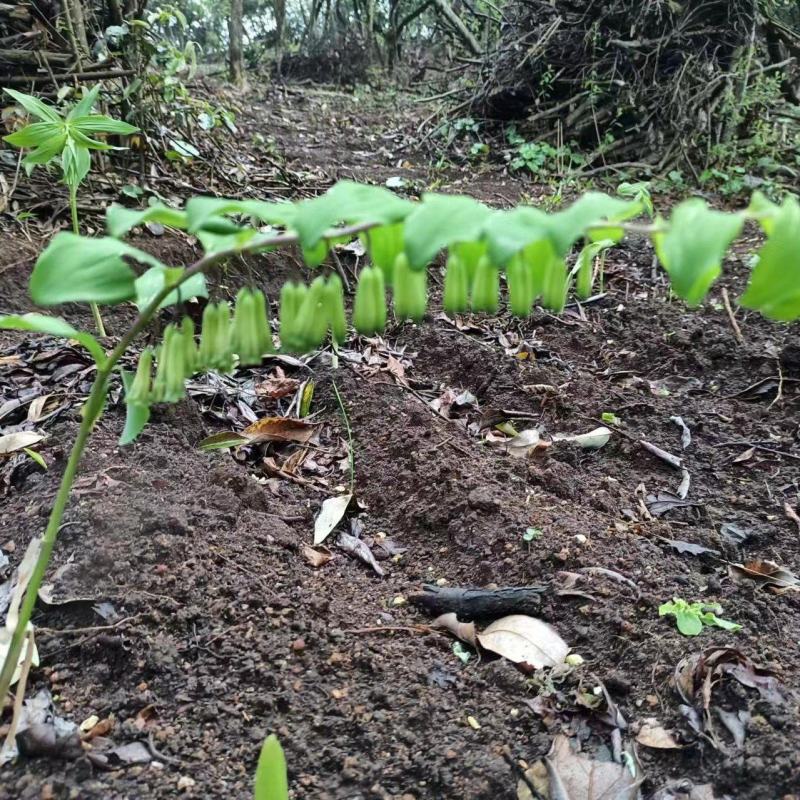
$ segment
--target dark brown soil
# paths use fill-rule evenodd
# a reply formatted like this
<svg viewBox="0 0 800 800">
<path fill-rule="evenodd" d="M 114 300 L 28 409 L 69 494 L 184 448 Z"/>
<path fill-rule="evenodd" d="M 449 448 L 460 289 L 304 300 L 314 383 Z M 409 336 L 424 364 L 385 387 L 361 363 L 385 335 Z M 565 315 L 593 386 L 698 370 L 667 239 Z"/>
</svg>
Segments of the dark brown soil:
<svg viewBox="0 0 800 800">
<path fill-rule="evenodd" d="M 382 342 L 351 341 L 349 350 L 374 356 L 360 363 L 319 357 L 311 362 L 321 453 L 339 450 L 347 436 L 332 386 L 336 381 L 353 430 L 357 493 L 365 538 L 384 534 L 407 550 L 403 558 L 382 560 L 384 579 L 333 545 L 334 560 L 316 570 L 303 557 L 321 501 L 347 479 L 347 464 L 298 470 L 304 483 L 265 477 L 253 452 L 246 461 L 196 449 L 203 436 L 240 424 L 239 412 L 210 414 L 202 398 L 159 412 L 134 446 L 117 447 L 124 412 L 113 401 L 91 443 L 57 548 L 54 567 L 72 564 L 56 581 L 57 599 L 92 598 L 42 609 L 35 621 L 42 660 L 31 688 L 50 687 L 59 714 L 78 723 L 93 715 L 117 720 L 110 736 L 116 744 L 150 738 L 158 755 L 151 764 L 99 773 L 87 761 L 25 760 L 3 770 L 0 798 L 248 798 L 260 741 L 276 731 L 286 749 L 294 798 L 516 798 L 519 773 L 546 754 L 557 731 L 575 735 L 592 755 L 612 749 L 612 727 L 574 700 L 603 683 L 630 727 L 621 736 L 631 740 L 643 719 L 655 717 L 686 748 L 659 750 L 638 745 L 645 798 L 682 779 L 740 800 L 771 800 L 795 794 L 800 786 L 800 726 L 795 689 L 800 679 L 800 597 L 730 580 L 726 562 L 768 558 L 800 574 L 800 532 L 783 507 L 798 507 L 800 344 L 797 328 L 739 315 L 745 342 L 738 346 L 716 288 L 701 311 L 671 300 L 661 278 L 651 279 L 651 250 L 635 240 L 609 256 L 605 299 L 555 318 L 540 312 L 522 324 L 509 317 L 465 319 L 461 330 L 434 313 L 424 325 L 390 329 Z M 458 661 L 448 635 L 422 631 L 430 619 L 400 599 L 437 580 L 453 586 L 544 586 L 541 614 L 586 662 L 552 682 L 524 675 L 503 659 Z M 670 679 L 679 659 L 715 645 L 736 647 L 759 665 L 774 669 L 790 695 L 786 704 L 773 704 L 729 678 L 714 690 L 713 706 L 750 715 L 743 747 L 718 723 L 720 750 L 692 731 Z M 30 538 L 43 528 L 72 438 L 85 381 L 72 376 L 66 409 L 46 425 L 46 474 L 30 462 L 17 467 L 4 493 L 0 541 L 14 566 Z M 538 425 L 548 434 L 589 432 L 605 411 L 617 414 L 622 427 L 599 452 L 557 443 L 537 458 L 514 458 L 476 434 L 480 423 L 500 419 L 502 411 L 520 430 Z M 330 135 L 326 159 L 369 150 L 393 124 L 385 111 L 329 131 L 316 94 L 271 110 L 285 120 L 303 118 L 318 141 Z M 744 625 L 738 634 L 707 627 L 698 638 L 683 637 L 657 607 L 673 597 L 722 604 L 724 617 Z M 641 448 L 640 438 L 682 457 L 691 476 L 690 505 L 648 520 L 646 496 L 676 490 L 682 475 Z M 29 310 L 22 289 L 31 264 L 10 233 L 0 261 L 1 310 Z M 4 336 L 0 356 L 20 351 L 31 373 L 2 366 L 1 390 L 53 380 L 29 358 L 46 347 Z M 427 403 L 449 389 L 472 392 L 478 403 L 444 420 Z M 282 256 L 251 263 L 272 292 L 296 266 Z M 302 137 L 285 127 L 279 139 L 289 165 L 306 157 Z M 737 292 L 747 272 L 745 253 L 727 263 L 727 287 Z M 500 178 L 484 193 L 485 175 L 476 192 L 488 200 L 520 193 Z M 682 540 L 714 549 L 717 556 L 682 554 L 664 540 Z M 727 522 L 750 534 L 743 546 L 732 545 L 720 532 Z M 258 400 L 252 407 L 260 418 L 280 412 L 276 400 Z M 370 160 L 353 169 L 329 166 L 327 176 L 364 175 Z M 388 368 L 389 350 L 405 365 L 405 387 Z M 685 452 L 673 416 L 681 416 L 693 435 Z M 116 616 L 104 621 L 91 606 L 110 601 Z M 536 713 L 543 691 L 558 712 Z M 276 366 L 267 362 L 251 374 L 262 381 Z M 529 543 L 522 536 L 531 526 L 543 534 Z M 581 575 L 568 594 L 566 572 Z"/>
</svg>

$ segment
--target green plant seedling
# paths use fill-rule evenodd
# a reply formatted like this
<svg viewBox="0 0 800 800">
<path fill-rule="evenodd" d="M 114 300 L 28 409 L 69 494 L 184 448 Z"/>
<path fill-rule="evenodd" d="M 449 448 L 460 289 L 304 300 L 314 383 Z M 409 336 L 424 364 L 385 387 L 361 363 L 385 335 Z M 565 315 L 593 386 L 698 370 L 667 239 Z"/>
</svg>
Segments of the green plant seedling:
<svg viewBox="0 0 800 800">
<path fill-rule="evenodd" d="M 529 527 L 523 534 L 522 539 L 527 543 L 540 540 L 544 534 L 542 530 L 538 528 L 533 527 Z"/>
<path fill-rule="evenodd" d="M 100 91 L 100 86 L 96 85 L 86 93 L 82 99 L 65 114 L 35 97 L 8 88 L 4 89 L 27 113 L 38 120 L 3 138 L 13 146 L 30 150 L 22 162 L 28 174 L 37 165 L 59 164 L 64 182 L 68 188 L 73 233 L 79 235 L 79 223 L 77 203 L 78 188 L 91 168 L 91 151 L 119 149 L 93 137 L 97 134 L 128 135 L 138 132 L 138 128 L 107 116 L 92 113 Z M 98 333 L 102 338 L 106 335 L 102 319 L 97 304 L 92 301 L 91 306 Z"/>
<path fill-rule="evenodd" d="M 601 414 L 601 418 L 604 423 L 619 426 L 622 424 L 621 419 L 613 412 L 604 412 Z"/>
<path fill-rule="evenodd" d="M 288 786 L 287 767 L 284 752 L 275 734 L 270 734 L 263 743 L 259 758 L 255 776 L 254 795 L 254 800 L 289 800 Z"/>
<path fill-rule="evenodd" d="M 717 604 L 707 604 L 700 602 L 689 603 L 681 598 L 672 598 L 674 599 L 659 606 L 659 616 L 674 616 L 679 631 L 685 636 L 695 636 L 700 634 L 704 626 L 714 626 L 730 631 L 738 631 L 743 628 L 740 624 L 720 618 L 716 615 L 723 612 L 721 606 Z"/>
<path fill-rule="evenodd" d="M 455 641 L 452 645 L 452 650 L 455 656 L 460 660 L 462 664 L 466 665 L 472 657 L 472 653 L 459 641 Z"/>
<path fill-rule="evenodd" d="M 23 448 L 24 452 L 38 465 L 43 469 L 46 470 L 48 469 L 47 463 L 41 454 L 27 447 Z"/>
</svg>

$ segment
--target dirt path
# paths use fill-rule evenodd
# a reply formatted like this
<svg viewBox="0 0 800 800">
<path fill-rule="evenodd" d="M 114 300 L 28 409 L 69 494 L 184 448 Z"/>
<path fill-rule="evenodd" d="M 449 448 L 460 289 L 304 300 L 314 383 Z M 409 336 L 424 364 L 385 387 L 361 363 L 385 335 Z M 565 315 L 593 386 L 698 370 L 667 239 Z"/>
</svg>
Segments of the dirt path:
<svg viewBox="0 0 800 800">
<path fill-rule="evenodd" d="M 675 748 L 637 747 L 645 797 L 673 798 L 759 800 L 788 797 L 800 787 L 800 736 L 795 689 L 800 678 L 800 597 L 768 593 L 754 581 L 731 581 L 727 563 L 766 558 L 800 574 L 800 532 L 783 507 L 798 507 L 800 344 L 797 326 L 774 326 L 753 315 L 741 320 L 745 343 L 738 346 L 716 289 L 701 314 L 670 300 L 662 280 L 651 280 L 651 250 L 634 241 L 609 256 L 605 298 L 556 318 L 540 312 L 522 324 L 507 316 L 464 318 L 458 326 L 434 313 L 426 325 L 394 327 L 380 340 L 351 340 L 335 369 L 324 352 L 300 368 L 271 361 L 228 385 L 196 388 L 193 400 L 158 413 L 134 447 L 117 448 L 124 414 L 115 403 L 101 422 L 57 548 L 54 600 L 36 619 L 42 663 L 32 688 L 50 687 L 58 714 L 75 722 L 114 716 L 113 743 L 150 742 L 150 763 L 99 772 L 85 759 L 67 762 L 38 757 L 3 769 L 0 798 L 248 798 L 258 747 L 266 732 L 276 731 L 285 746 L 295 798 L 516 798 L 521 773 L 547 754 L 559 731 L 575 737 L 589 756 L 608 759 L 616 740 L 634 741 L 646 719 L 673 735 Z M 308 92 L 264 105 L 246 128 L 270 127 L 289 168 L 318 176 L 431 181 L 431 172 L 404 149 L 415 125 L 402 109 L 353 110 L 352 101 Z M 537 585 L 544 587 L 540 613 L 584 660 L 582 666 L 526 677 L 503 659 L 459 661 L 448 635 L 426 629 L 431 619 L 405 600 L 427 582 L 454 586 Z M 29 462 L 4 467 L 0 542 L 12 565 L 43 526 L 76 424 L 77 404 L 91 375 L 79 355 L 33 338 L 19 349 L 5 336 L 0 356 L 17 353 L 21 363 L 0 368 L 2 401 L 27 388 L 64 392 L 64 409 L 47 423 L 46 474 Z M 245 424 L 250 409 L 258 418 L 284 413 L 291 398 L 271 399 L 253 391 L 280 367 L 297 380 L 313 377 L 318 440 L 289 480 L 262 461 L 265 455 L 283 464 L 296 446 L 230 456 L 196 449 L 203 436 Z M 333 560 L 314 569 L 304 554 L 321 501 L 348 481 L 347 434 L 333 388 L 335 382 L 350 418 L 362 536 L 380 556 L 384 537 L 403 552 L 378 560 L 384 577 L 332 545 Z M 731 648 L 778 676 L 785 693 L 757 691 L 731 675 L 714 677 L 705 735 L 671 682 L 680 659 L 714 648 Z M 598 452 L 559 443 L 534 458 L 516 458 L 485 440 L 486 426 L 509 418 L 518 430 L 539 425 L 548 434 L 589 432 L 606 411 L 619 417 L 619 429 Z M 723 605 L 721 616 L 744 626 L 738 633 L 708 627 L 696 638 L 683 637 L 657 607 L 673 597 Z M 28 310 L 19 288 L 32 262 L 4 249 L 0 267 L 2 310 Z M 490 202 L 519 196 L 520 185 L 486 174 L 460 183 Z M 676 492 L 683 476 L 640 446 L 642 438 L 682 458 L 691 481 L 687 504 L 656 495 Z M 274 255 L 249 262 L 272 295 L 297 263 Z M 730 291 L 743 285 L 747 263 L 737 256 L 728 267 Z M 691 443 L 683 450 L 677 415 L 691 431 Z M 25 408 L 0 420 L 3 427 L 24 421 Z M 191 257 L 184 245 L 171 245 L 174 257 Z M 165 240 L 149 239 L 144 244 L 163 253 Z M 683 552 L 686 541 L 709 552 Z"/>
</svg>

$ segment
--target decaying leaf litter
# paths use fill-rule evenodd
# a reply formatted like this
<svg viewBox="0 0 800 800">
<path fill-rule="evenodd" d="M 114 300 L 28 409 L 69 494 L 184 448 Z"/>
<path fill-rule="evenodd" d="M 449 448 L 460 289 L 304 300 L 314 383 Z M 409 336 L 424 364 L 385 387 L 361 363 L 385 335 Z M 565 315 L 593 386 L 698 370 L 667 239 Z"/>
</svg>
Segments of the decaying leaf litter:
<svg viewBox="0 0 800 800">
<path fill-rule="evenodd" d="M 43 667 L 35 678 L 52 693 L 55 718 L 70 721 L 97 771 L 86 774 L 85 757 L 62 761 L 36 756 L 10 772 L 0 796 L 37 798 L 41 782 L 80 787 L 87 797 L 161 797 L 180 790 L 246 795 L 256 742 L 275 729 L 286 747 L 296 797 L 532 797 L 616 796 L 777 797 L 795 792 L 799 775 L 797 575 L 800 563 L 797 529 L 797 331 L 746 318 L 740 347 L 723 311 L 685 309 L 649 276 L 652 252 L 632 242 L 606 259 L 607 297 L 559 320 L 542 313 L 522 324 L 507 317 L 437 319 L 432 327 L 399 326 L 381 339 L 353 339 L 341 351 L 290 362 L 268 359 L 260 369 L 190 387 L 191 401 L 162 413 L 135 448 L 117 449 L 119 411 L 108 416 L 81 478 L 56 563 L 72 563 L 55 584 L 58 598 L 83 600 L 41 607 L 37 643 Z M 0 457 L 5 514 L 0 524 L 4 582 L 42 523 L 87 380 L 79 351 L 53 345 L 39 349 L 2 340 L 3 435 L 36 431 L 47 471 L 19 450 Z M 442 589 L 530 589 L 528 605 L 483 618 L 458 618 L 482 633 L 513 615 L 541 621 L 568 649 L 557 663 L 539 667 L 484 645 L 454 653 L 454 641 L 413 598 L 426 585 Z M 319 111 L 319 129 L 299 135 L 292 123 L 302 112 L 288 101 L 279 109 L 286 163 L 311 163 L 322 181 L 359 138 L 406 124 L 384 113 L 336 108 L 310 91 L 304 98 Z M 690 603 L 719 603 L 741 632 L 707 627 L 687 638 L 657 608 L 676 597 Z M 491 203 L 518 196 L 520 188 L 500 174 L 469 176 L 469 189 Z M 338 173 L 382 181 L 401 172 L 390 159 L 375 171 L 368 161 L 338 167 Z M 253 260 L 269 289 L 297 267 L 272 256 Z M 10 310 L 28 311 L 12 270 L 0 273 Z M 206 437 L 233 434 L 246 438 L 214 453 L 198 447 Z M 610 434 L 593 450 L 573 441 L 603 426 Z M 352 447 L 331 383 L 337 381 L 353 434 Z M 783 395 L 776 404 L 775 352 L 784 370 Z M 104 726 L 101 747 L 86 739 L 93 719 Z M 308 414 L 300 415 L 304 384 L 315 384 Z M 269 434 L 290 428 L 298 435 L 247 437 L 259 425 Z M 163 248 L 167 237 L 143 237 L 144 247 Z M 424 165 L 415 166 L 408 178 L 425 182 Z M 109 602 L 117 613 L 106 619 L 96 609 Z M 48 395 L 39 412 L 29 417 L 30 404 Z M 315 528 L 331 528 L 315 546 Z M 341 255 L 346 270 L 357 256 Z"/>
</svg>

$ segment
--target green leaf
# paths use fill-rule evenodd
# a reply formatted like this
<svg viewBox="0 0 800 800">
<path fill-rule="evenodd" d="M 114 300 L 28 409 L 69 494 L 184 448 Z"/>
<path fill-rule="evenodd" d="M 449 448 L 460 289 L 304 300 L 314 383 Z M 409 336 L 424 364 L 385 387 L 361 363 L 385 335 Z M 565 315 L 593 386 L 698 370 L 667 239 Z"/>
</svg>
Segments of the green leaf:
<svg viewBox="0 0 800 800">
<path fill-rule="evenodd" d="M 89 116 L 70 117 L 69 122 L 70 128 L 76 129 L 82 133 L 88 135 L 95 133 L 102 133 L 122 135 L 129 135 L 139 132 L 138 128 L 123 121 L 114 119 L 110 117 L 102 115 L 91 115 Z"/>
<path fill-rule="evenodd" d="M 44 121 L 51 122 L 60 122 L 61 118 L 56 110 L 35 97 L 7 88 L 3 90 L 8 94 L 31 115 Z"/>
<path fill-rule="evenodd" d="M 621 222 L 641 214 L 642 204 L 637 200 L 626 200 L 595 192 L 588 192 L 568 208 L 550 216 L 548 222 L 552 240 L 558 255 L 565 256 L 576 241 L 584 236 L 593 239 L 611 239 L 618 241 L 625 234 L 621 228 L 612 226 L 592 229 L 604 222 Z"/>
<path fill-rule="evenodd" d="M 68 139 L 72 141 L 78 149 L 107 151 L 121 149 L 123 148 L 117 148 L 103 141 L 93 139 L 76 129 L 68 128 Z"/>
<path fill-rule="evenodd" d="M 328 243 L 324 240 L 320 240 L 314 247 L 302 250 L 302 256 L 306 265 L 311 268 L 316 268 L 324 262 L 328 254 Z"/>
<path fill-rule="evenodd" d="M 592 288 L 592 273 L 594 260 L 601 252 L 614 246 L 615 241 L 608 239 L 587 243 L 582 249 L 579 254 L 572 272 L 576 277 L 576 293 L 579 298 L 585 300 L 590 296 Z"/>
<path fill-rule="evenodd" d="M 742 626 L 737 623 L 718 618 L 714 612 L 723 610 L 717 605 L 709 605 L 698 602 L 689 603 L 681 598 L 673 598 L 672 602 L 666 602 L 659 607 L 659 616 L 671 615 L 675 617 L 677 626 L 681 633 L 688 636 L 696 636 L 701 632 L 704 625 L 719 627 L 726 630 L 735 631 L 741 630 Z"/>
<path fill-rule="evenodd" d="M 77 187 L 83 180 L 90 170 L 91 164 L 91 157 L 88 150 L 75 144 L 74 140 L 68 137 L 62 155 L 62 170 L 65 182 L 70 186 Z"/>
<path fill-rule="evenodd" d="M 675 292 L 690 304 L 697 304 L 704 298 L 712 284 L 721 273 L 722 261 L 729 246 L 740 233 L 744 222 L 743 213 L 731 214 L 710 209 L 701 198 L 692 198 L 675 207 L 666 233 L 657 233 L 652 236 L 659 260 L 670 276 Z"/>
<path fill-rule="evenodd" d="M 739 301 L 745 307 L 758 310 L 769 318 L 782 321 L 791 321 L 800 317 L 800 205 L 795 197 L 787 197 L 770 224 L 772 229 L 766 242 L 758 252 L 758 262 L 754 268 L 746 291 Z"/>
<path fill-rule="evenodd" d="M 748 215 L 755 218 L 765 233 L 769 236 L 774 229 L 776 216 L 778 217 L 782 207 L 771 201 L 761 191 L 756 191 L 753 195 L 750 203 L 746 211 Z"/>
<path fill-rule="evenodd" d="M 136 304 L 140 311 L 146 307 L 165 286 L 166 282 L 175 283 L 183 272 L 183 268 L 168 268 L 163 265 L 158 265 L 148 270 L 135 281 Z M 160 309 L 199 297 L 208 297 L 208 293 L 205 278 L 202 273 L 197 273 L 184 282 L 164 299 L 159 306 Z"/>
<path fill-rule="evenodd" d="M 264 742 L 259 757 L 255 776 L 254 795 L 254 800 L 289 800 L 286 759 L 282 748 L 276 736 L 272 733 Z"/>
<path fill-rule="evenodd" d="M 366 246 L 373 264 L 381 268 L 390 284 L 396 258 L 403 250 L 403 223 L 396 223 L 373 228 L 361 235 Z"/>
<path fill-rule="evenodd" d="M 675 613 L 676 624 L 678 629 L 683 635 L 690 636 L 695 636 L 700 634 L 703 628 L 703 624 L 699 616 L 695 613 L 679 611 Z"/>
<path fill-rule="evenodd" d="M 505 266 L 512 257 L 532 243 L 544 240 L 550 242 L 549 218 L 545 213 L 537 209 L 522 207 L 507 211 L 496 211 L 486 220 L 485 227 L 489 259 L 496 265 Z M 555 253 L 552 243 L 550 248 Z"/>
<path fill-rule="evenodd" d="M 402 221 L 413 210 L 413 204 L 382 187 L 360 184 L 349 181 L 340 181 L 322 196 L 300 203 L 296 208 L 296 212 L 291 224 L 298 234 L 302 247 L 308 249 L 314 247 L 333 226 L 339 223 L 352 224 L 370 223 L 381 224 L 390 224 Z"/>
<path fill-rule="evenodd" d="M 196 233 L 206 254 L 211 254 L 229 251 L 239 251 L 251 244 L 252 240 L 260 234 L 253 228 L 239 228 L 233 225 L 233 232 L 223 233 L 217 233 L 202 229 Z"/>
<path fill-rule="evenodd" d="M 56 123 L 52 122 L 39 122 L 28 125 L 15 133 L 3 137 L 5 141 L 13 146 L 21 148 L 32 148 L 41 146 L 49 143 L 54 137 L 64 137 L 64 126 L 60 122 Z"/>
<path fill-rule="evenodd" d="M 730 631 L 738 631 L 742 629 L 742 625 L 729 620 L 723 619 L 712 613 L 705 613 L 702 618 L 702 622 L 707 625 L 713 625 L 722 629 Z"/>
<path fill-rule="evenodd" d="M 144 190 L 140 186 L 133 184 L 127 184 L 120 189 L 122 194 L 133 199 L 137 199 L 141 198 L 144 194 Z"/>
<path fill-rule="evenodd" d="M 248 443 L 248 438 L 238 433 L 231 431 L 224 431 L 205 438 L 197 446 L 202 450 L 208 452 L 215 450 L 237 447 Z"/>
<path fill-rule="evenodd" d="M 150 414 L 150 405 L 126 403 L 126 419 L 124 429 L 119 441 L 119 445 L 126 445 L 132 443 L 137 438 L 149 420 Z M 134 373 L 127 370 L 121 369 L 121 374 L 126 397 L 133 383 L 134 377 Z"/>
<path fill-rule="evenodd" d="M 286 225 L 290 223 L 294 215 L 295 207 L 292 203 L 274 203 L 252 200 L 235 200 L 201 196 L 192 198 L 186 203 L 186 211 L 188 223 L 188 231 L 194 233 L 212 224 L 214 220 L 233 214 L 241 214 L 254 217 L 265 223 L 273 225 Z"/>
<path fill-rule="evenodd" d="M 36 463 L 43 469 L 45 470 L 49 469 L 46 462 L 41 454 L 27 447 L 23 448 L 24 452 Z"/>
<path fill-rule="evenodd" d="M 105 352 L 99 343 L 91 334 L 79 331 L 61 318 L 34 313 L 19 316 L 14 315 L 0 316 L 0 329 L 27 331 L 36 332 L 76 340 L 88 350 L 98 365 L 102 364 L 106 359 Z"/>
<path fill-rule="evenodd" d="M 188 224 L 187 216 L 185 212 L 160 204 L 150 206 L 144 210 L 130 209 L 117 204 L 113 204 L 106 210 L 106 227 L 110 236 L 120 238 L 127 234 L 133 228 L 148 222 L 157 222 L 170 227 L 185 230 Z"/>
<path fill-rule="evenodd" d="M 30 279 L 29 289 L 32 299 L 39 305 L 47 306 L 68 302 L 95 302 L 103 304 L 113 304 L 133 299 L 136 295 L 135 275 L 125 259 L 162 267 L 161 261 L 148 254 L 110 237 L 96 238 L 84 237 L 65 232 L 58 233 L 48 246 L 39 256 Z"/>
<path fill-rule="evenodd" d="M 491 215 L 491 210 L 481 203 L 469 197 L 437 194 L 427 194 L 407 218 L 404 231 L 404 244 L 407 257 L 412 268 L 420 269 L 426 266 L 441 250 L 459 242 L 472 242 L 481 238 L 484 224 Z"/>
<path fill-rule="evenodd" d="M 71 121 L 77 118 L 86 116 L 90 114 L 98 98 L 101 88 L 101 84 L 97 84 L 86 92 L 83 97 L 70 111 L 67 116 L 67 120 Z"/>
<path fill-rule="evenodd" d="M 636 199 L 642 204 L 642 208 L 651 218 L 654 213 L 654 208 L 652 198 L 650 192 L 650 186 L 649 182 L 642 181 L 633 183 L 623 182 L 617 188 L 618 196 Z"/>
<path fill-rule="evenodd" d="M 57 156 L 61 154 L 67 141 L 67 137 L 65 133 L 59 135 L 55 135 L 50 139 L 27 154 L 22 163 L 27 167 L 42 164 L 46 164 L 50 162 Z"/>
</svg>

